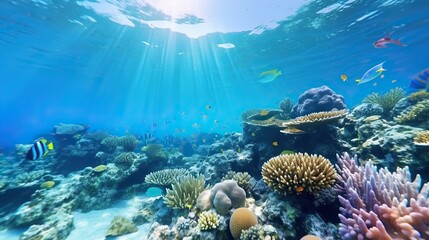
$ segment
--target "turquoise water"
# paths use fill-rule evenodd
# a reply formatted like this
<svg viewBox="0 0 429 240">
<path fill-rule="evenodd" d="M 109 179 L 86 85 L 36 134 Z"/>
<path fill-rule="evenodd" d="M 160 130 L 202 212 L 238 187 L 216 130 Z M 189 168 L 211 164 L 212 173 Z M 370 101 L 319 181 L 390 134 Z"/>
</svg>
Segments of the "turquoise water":
<svg viewBox="0 0 429 240">
<path fill-rule="evenodd" d="M 0 2 L 0 47 L 1 51 L 0 76 L 2 83 L 0 99 L 0 145 L 6 149 L 17 143 L 31 143 L 36 135 L 48 132 L 58 122 L 87 124 L 92 129 L 105 129 L 117 134 L 152 131 L 159 136 L 174 134 L 176 129 L 186 129 L 186 134 L 202 131 L 224 132 L 241 130 L 240 116 L 243 111 L 253 108 L 276 108 L 280 100 L 286 97 L 295 99 L 308 88 L 326 85 L 345 97 L 348 107 L 353 107 L 372 91 L 384 92 L 396 86 L 406 88 L 412 75 L 428 66 L 429 39 L 427 14 L 429 7 L 425 1 L 307 1 L 292 15 L 277 21 L 278 26 L 258 34 L 250 34 L 252 29 L 235 32 L 216 32 L 195 38 L 167 29 L 152 27 L 138 20 L 152 21 L 169 18 L 149 5 L 138 7 L 139 1 L 126 1 L 122 4 L 115 3 L 135 26 L 121 24 L 85 5 L 86 1 L 5 1 Z M 360 78 L 366 70 L 383 61 L 387 70 L 374 87 L 373 83 L 358 86 L 354 80 Z M 385 49 L 373 48 L 372 43 L 392 31 L 394 40 L 400 38 L 408 46 L 402 47 L 391 44 Z M 273 82 L 262 84 L 257 81 L 259 73 L 277 68 L 284 73 Z M 216 45 L 230 42 L 236 47 L 227 49 Z M 344 73 L 349 77 L 345 83 L 339 78 Z M 272 11 L 273 7 L 268 1 L 265 6 Z M 229 24 L 247 20 L 237 18 Z M 261 14 L 272 14 L 259 8 Z"/>
</svg>

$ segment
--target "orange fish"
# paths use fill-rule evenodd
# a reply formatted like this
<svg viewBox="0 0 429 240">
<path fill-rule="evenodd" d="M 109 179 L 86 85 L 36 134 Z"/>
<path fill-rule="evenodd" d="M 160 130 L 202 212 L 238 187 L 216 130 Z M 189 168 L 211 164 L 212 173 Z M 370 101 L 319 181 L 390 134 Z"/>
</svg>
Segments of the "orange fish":
<svg viewBox="0 0 429 240">
<path fill-rule="evenodd" d="M 343 74 L 341 76 L 341 80 L 343 81 L 347 81 L 347 77 L 348 79 L 347 75 Z"/>
<path fill-rule="evenodd" d="M 298 194 L 302 193 L 304 191 L 304 187 L 303 186 L 299 186 L 295 189 Z"/>
</svg>

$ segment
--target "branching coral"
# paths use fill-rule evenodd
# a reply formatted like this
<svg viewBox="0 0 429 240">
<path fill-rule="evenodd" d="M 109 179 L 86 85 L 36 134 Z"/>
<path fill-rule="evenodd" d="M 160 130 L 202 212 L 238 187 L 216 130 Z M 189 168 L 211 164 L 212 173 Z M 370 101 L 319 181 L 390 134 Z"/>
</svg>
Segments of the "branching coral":
<svg viewBox="0 0 429 240">
<path fill-rule="evenodd" d="M 178 181 L 180 177 L 182 177 L 188 174 L 187 170 L 183 169 L 165 169 L 158 171 L 149 173 L 145 178 L 145 182 L 151 184 L 164 186 L 168 186 Z"/>
<path fill-rule="evenodd" d="M 417 124 L 426 121 L 429 117 L 429 100 L 425 100 L 425 101 L 420 102 L 413 106 L 412 106 L 410 110 L 403 113 L 397 117 L 396 116 L 395 121 L 401 124 Z"/>
<path fill-rule="evenodd" d="M 380 105 L 383 109 L 383 112 L 386 113 L 392 110 L 393 108 L 399 100 L 405 97 L 405 91 L 401 88 L 396 87 L 398 88 L 392 89 L 388 92 L 384 94 L 380 95 L 377 93 L 373 93 L 367 96 L 363 101 L 365 103 L 371 103 Z"/>
<path fill-rule="evenodd" d="M 166 195 L 164 199 L 165 204 L 170 207 L 176 209 L 189 209 L 195 204 L 198 197 L 200 193 L 204 190 L 205 186 L 205 180 L 203 176 L 199 175 L 196 177 L 189 175 L 184 177 L 177 182 L 172 185 L 172 189 L 167 189 Z"/>
<path fill-rule="evenodd" d="M 414 139 L 414 143 L 415 145 L 424 146 L 429 146 L 429 131 L 422 131 L 417 133 Z"/>
<path fill-rule="evenodd" d="M 336 172 L 333 165 L 325 158 L 319 155 L 309 155 L 306 153 L 298 153 L 294 154 L 281 155 L 272 158 L 262 166 L 262 176 L 265 183 L 272 189 L 282 194 L 293 193 L 299 194 L 303 192 L 316 193 L 323 189 L 331 187 L 335 182 L 336 176 Z"/>
<path fill-rule="evenodd" d="M 317 126 L 331 123 L 338 119 L 343 117 L 347 114 L 347 110 L 332 110 L 334 111 L 324 112 L 318 112 L 309 114 L 304 116 L 298 117 L 289 121 L 284 122 L 283 121 L 282 126 L 289 128 L 306 129 L 310 129 Z"/>
<path fill-rule="evenodd" d="M 402 168 L 397 168 L 396 172 L 392 173 L 385 168 L 378 170 L 369 161 L 363 166 L 357 166 L 357 158 L 350 158 L 348 154 L 344 154 L 342 157 L 337 156 L 338 162 L 337 168 L 339 181 L 336 187 L 341 205 L 339 217 L 341 221 L 339 229 L 339 232 L 343 239 L 429 239 L 429 184 L 427 183 L 420 188 L 421 184 L 421 179 L 418 174 L 413 182 L 411 179 L 411 175 L 408 167 Z"/>
<path fill-rule="evenodd" d="M 217 213 L 210 211 L 204 211 L 199 215 L 198 224 L 201 230 L 209 230 L 216 229 L 219 225 L 219 216 Z"/>
</svg>

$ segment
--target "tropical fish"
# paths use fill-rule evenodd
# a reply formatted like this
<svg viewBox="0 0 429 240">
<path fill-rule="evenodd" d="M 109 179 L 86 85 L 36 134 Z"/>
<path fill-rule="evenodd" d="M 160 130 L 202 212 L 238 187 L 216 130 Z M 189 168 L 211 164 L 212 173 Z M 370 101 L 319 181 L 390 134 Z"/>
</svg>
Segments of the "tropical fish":
<svg viewBox="0 0 429 240">
<path fill-rule="evenodd" d="M 51 141 L 48 145 L 46 139 L 41 139 L 33 144 L 33 145 L 28 151 L 26 155 L 26 159 L 29 160 L 34 160 L 39 159 L 45 157 L 48 153 L 49 151 L 54 149 L 54 146 L 52 142 Z"/>
<path fill-rule="evenodd" d="M 211 109 L 211 105 L 207 105 L 206 104 L 205 109 L 210 110 Z"/>
<path fill-rule="evenodd" d="M 392 79 L 392 83 L 396 83 L 396 82 L 395 78 L 393 81 Z"/>
<path fill-rule="evenodd" d="M 275 141 L 271 144 L 276 147 L 278 146 L 278 142 L 276 141 Z"/>
<path fill-rule="evenodd" d="M 267 71 L 261 73 L 258 78 L 258 82 L 263 83 L 267 83 L 273 81 L 279 76 L 283 73 L 282 72 L 276 69 L 275 70 L 271 70 Z"/>
<path fill-rule="evenodd" d="M 256 133 L 252 132 L 251 135 L 253 137 L 257 136 L 256 135 Z"/>
<path fill-rule="evenodd" d="M 343 74 L 340 76 L 342 81 L 347 81 L 348 78 L 347 75 Z"/>
<path fill-rule="evenodd" d="M 382 74 L 383 71 L 387 71 L 383 67 L 384 62 L 381 63 L 376 65 L 367 71 L 361 78 L 355 81 L 358 82 L 358 85 L 368 82 L 373 80 Z"/>
<path fill-rule="evenodd" d="M 407 46 L 399 41 L 403 38 L 401 38 L 397 40 L 390 38 L 390 35 L 394 32 L 390 32 L 382 38 L 373 43 L 373 46 L 376 48 L 385 48 L 387 47 L 386 44 L 395 44 L 399 46 Z"/>
<path fill-rule="evenodd" d="M 214 122 L 216 124 L 220 123 L 219 122 L 219 121 L 215 119 Z"/>
<path fill-rule="evenodd" d="M 297 188 L 295 189 L 297 193 L 298 194 L 302 193 L 304 191 L 304 187 L 302 186 L 297 186 L 299 187 L 295 187 Z"/>
<path fill-rule="evenodd" d="M 260 112 L 260 116 L 265 116 L 269 114 L 269 111 L 267 110 L 261 110 Z"/>
<path fill-rule="evenodd" d="M 411 81 L 410 80 L 409 89 L 412 90 L 422 90 L 427 89 L 429 78 L 429 67 L 414 75 Z"/>
</svg>

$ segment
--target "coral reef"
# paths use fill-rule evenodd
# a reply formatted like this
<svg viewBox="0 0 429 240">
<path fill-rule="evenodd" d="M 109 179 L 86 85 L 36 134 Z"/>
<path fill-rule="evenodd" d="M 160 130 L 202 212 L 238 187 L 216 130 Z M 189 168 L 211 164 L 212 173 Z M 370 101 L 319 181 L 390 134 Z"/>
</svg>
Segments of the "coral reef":
<svg viewBox="0 0 429 240">
<path fill-rule="evenodd" d="M 298 102 L 293 108 L 291 114 L 298 117 L 301 116 L 317 112 L 326 111 L 330 111 L 335 109 L 339 110 L 347 108 L 346 107 L 343 96 L 337 94 L 328 87 L 326 86 L 322 86 L 317 88 L 312 88 L 308 90 L 299 96 Z"/>
<path fill-rule="evenodd" d="M 57 135 L 70 135 L 83 134 L 88 128 L 88 127 L 83 125 L 77 124 L 67 124 L 61 123 L 55 126 L 54 127 L 54 134 Z"/>
<path fill-rule="evenodd" d="M 417 132 L 415 137 L 414 138 L 414 144 L 420 146 L 429 146 L 429 131 L 419 131 L 421 132 Z"/>
<path fill-rule="evenodd" d="M 200 213 L 198 221 L 198 225 L 202 231 L 215 229 L 219 226 L 219 217 L 217 213 L 210 211 L 202 211 L 204 212 Z"/>
<path fill-rule="evenodd" d="M 248 195 L 250 188 L 250 183 L 251 177 L 249 173 L 245 172 L 241 172 L 229 171 L 222 179 L 222 181 L 228 179 L 236 181 L 239 187 L 241 187 L 246 193 Z"/>
<path fill-rule="evenodd" d="M 401 88 L 396 88 L 392 89 L 388 92 L 384 94 L 380 95 L 377 93 L 373 93 L 367 96 L 363 101 L 364 103 L 368 103 L 377 104 L 381 106 L 384 114 L 389 113 L 395 106 L 398 102 L 400 100 L 405 97 L 405 91 Z"/>
<path fill-rule="evenodd" d="M 342 239 L 429 239 L 429 225 L 429 184 L 427 183 L 421 186 L 421 179 L 418 174 L 414 181 L 411 181 L 411 175 L 408 167 L 402 168 L 397 168 L 396 172 L 392 173 L 385 168 L 377 170 L 369 161 L 363 166 L 358 166 L 357 161 L 357 157 L 352 158 L 345 152 L 341 157 L 337 155 L 338 165 L 336 166 L 338 171 L 339 180 L 335 187 L 339 194 L 339 198 L 341 205 L 339 217 L 341 221 L 339 229 L 339 233 Z"/>
<path fill-rule="evenodd" d="M 425 90 L 421 90 L 421 91 L 414 92 L 407 96 L 407 100 L 412 104 L 415 104 L 421 101 L 428 100 L 429 100 L 429 92 Z"/>
<path fill-rule="evenodd" d="M 233 180 L 225 180 L 221 182 L 216 184 L 215 184 L 211 190 L 207 190 L 202 192 L 198 197 L 196 206 L 201 210 L 205 211 L 209 210 L 213 205 L 217 212 L 222 215 L 226 215 L 230 208 L 236 208 L 244 206 L 246 198 L 246 194 L 244 190 L 236 184 L 238 183 Z"/>
<path fill-rule="evenodd" d="M 304 192 L 312 193 L 316 193 L 323 189 L 333 186 L 336 178 L 336 172 L 332 164 L 325 158 L 319 155 L 309 155 L 306 153 L 297 153 L 295 154 L 281 155 L 272 158 L 262 166 L 262 174 L 264 182 L 272 189 L 282 194 L 293 193 L 300 194 Z"/>
<path fill-rule="evenodd" d="M 172 189 L 167 189 L 167 192 L 165 196 L 165 204 L 170 207 L 174 209 L 190 209 L 195 204 L 200 193 L 204 190 L 205 186 L 205 181 L 203 176 L 199 175 L 195 177 L 189 175 L 182 178 L 177 182 L 172 185 Z"/>
<path fill-rule="evenodd" d="M 415 105 L 413 105 L 404 112 L 395 118 L 395 121 L 400 124 L 404 124 L 426 128 L 429 126 L 429 100 L 426 100 L 419 102 Z"/>
<path fill-rule="evenodd" d="M 149 184 L 157 185 L 162 186 L 170 186 L 170 185 L 175 183 L 176 182 L 182 177 L 186 176 L 188 174 L 187 170 L 183 169 L 166 169 L 158 171 L 149 173 L 145 178 L 145 182 Z"/>
<path fill-rule="evenodd" d="M 262 225 L 264 226 L 259 225 L 255 225 L 246 230 L 241 231 L 240 239 L 243 240 L 274 240 L 278 239 L 278 237 L 274 227 L 270 225 Z"/>
<path fill-rule="evenodd" d="M 291 128 L 295 128 L 303 130 L 311 129 L 321 125 L 326 125 L 335 121 L 343 117 L 347 114 L 347 110 L 332 110 L 334 111 L 324 112 L 317 112 L 313 113 L 290 120 L 282 123 L 283 128 L 284 127 Z"/>
<path fill-rule="evenodd" d="M 240 234 L 241 236 L 242 231 L 247 230 L 251 227 L 256 225 L 258 224 L 258 220 L 256 216 L 252 211 L 247 208 L 237 208 L 233 213 L 231 216 L 230 221 L 230 225 L 229 223 L 231 233 L 234 239 L 240 239 Z"/>
<path fill-rule="evenodd" d="M 131 221 L 124 217 L 119 216 L 115 216 L 112 221 L 106 234 L 106 237 L 115 236 L 120 236 L 124 235 L 138 231 L 137 226 Z"/>
</svg>

